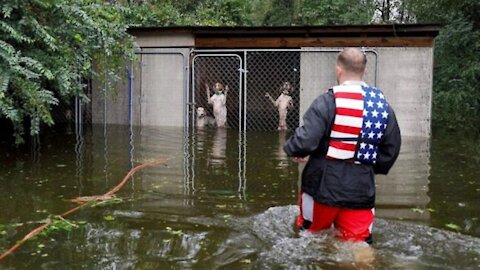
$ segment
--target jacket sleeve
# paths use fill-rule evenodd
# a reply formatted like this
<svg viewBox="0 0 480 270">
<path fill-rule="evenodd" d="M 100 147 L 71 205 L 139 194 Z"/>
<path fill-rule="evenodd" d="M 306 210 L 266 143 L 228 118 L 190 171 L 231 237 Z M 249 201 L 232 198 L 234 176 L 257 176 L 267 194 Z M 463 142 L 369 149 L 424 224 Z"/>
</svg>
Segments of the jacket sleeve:
<svg viewBox="0 0 480 270">
<path fill-rule="evenodd" d="M 374 172 L 377 174 L 387 174 L 395 162 L 399 154 L 401 145 L 401 138 L 400 129 L 393 110 L 390 105 L 388 111 L 389 115 L 388 122 L 384 137 L 383 138 L 378 147 L 376 162 L 374 166 Z"/>
<path fill-rule="evenodd" d="M 287 155 L 291 157 L 304 157 L 309 155 L 315 151 L 318 147 L 320 142 L 324 137 L 328 127 L 328 124 L 332 119 L 335 106 L 332 93 L 325 93 L 314 100 L 314 101 L 304 115 L 303 120 L 303 126 L 298 127 L 293 135 L 288 139 L 283 148 Z"/>
</svg>

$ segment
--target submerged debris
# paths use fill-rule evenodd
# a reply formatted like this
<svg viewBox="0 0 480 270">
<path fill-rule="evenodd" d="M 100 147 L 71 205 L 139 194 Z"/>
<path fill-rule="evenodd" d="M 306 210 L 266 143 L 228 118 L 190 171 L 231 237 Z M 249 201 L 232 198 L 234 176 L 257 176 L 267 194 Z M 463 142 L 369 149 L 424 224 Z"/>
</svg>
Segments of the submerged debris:
<svg viewBox="0 0 480 270">
<path fill-rule="evenodd" d="M 84 196 L 77 197 L 73 199 L 70 200 L 73 202 L 75 202 L 81 204 L 90 202 L 95 201 L 102 201 L 113 200 L 117 197 L 114 194 L 110 195 L 105 194 L 103 195 Z"/>
</svg>

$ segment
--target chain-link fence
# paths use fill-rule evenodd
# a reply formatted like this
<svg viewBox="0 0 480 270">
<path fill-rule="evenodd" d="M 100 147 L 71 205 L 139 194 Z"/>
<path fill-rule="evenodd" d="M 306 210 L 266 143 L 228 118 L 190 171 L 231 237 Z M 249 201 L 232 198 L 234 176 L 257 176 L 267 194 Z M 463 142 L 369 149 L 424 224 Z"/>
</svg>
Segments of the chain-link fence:
<svg viewBox="0 0 480 270">
<path fill-rule="evenodd" d="M 227 126 L 238 129 L 240 118 L 239 109 L 241 106 L 241 72 L 242 60 L 240 56 L 232 54 L 206 54 L 204 55 L 198 55 L 193 58 L 193 67 L 194 79 L 192 84 L 193 98 L 193 102 L 195 106 L 195 110 L 200 107 L 203 107 L 209 117 L 214 117 L 212 104 L 208 104 L 207 85 L 210 87 L 210 96 L 214 95 L 215 83 L 221 83 L 224 87 L 228 87 L 228 92 L 226 92 Z"/>
<path fill-rule="evenodd" d="M 227 99 L 228 127 L 245 129 L 249 131 L 271 131 L 279 129 L 294 129 L 301 123 L 299 118 L 310 105 L 300 99 L 312 100 L 317 96 L 336 84 L 335 70 L 336 56 L 340 50 L 299 49 L 297 50 L 248 50 L 237 52 L 238 54 L 228 55 L 229 51 L 210 53 L 206 51 L 197 52 L 193 62 L 193 86 L 194 100 L 196 107 L 203 107 L 207 109 L 209 115 L 213 117 L 212 107 L 207 102 L 207 97 L 205 91 L 207 83 L 212 89 L 215 82 L 220 82 L 229 85 L 230 89 Z M 376 54 L 372 51 L 367 50 L 367 72 L 364 80 L 371 85 L 376 85 Z M 285 89 L 286 82 L 289 87 L 288 96 L 282 93 Z M 282 117 L 286 121 L 281 123 Z M 245 127 L 240 123 L 245 122 Z"/>
<path fill-rule="evenodd" d="M 254 51 L 247 54 L 248 71 L 247 78 L 247 101 L 246 105 L 247 121 L 247 130 L 255 130 L 264 131 L 280 129 L 288 127 L 293 128 L 298 125 L 300 73 L 300 52 L 296 51 Z M 279 123 L 281 117 L 285 117 L 286 122 L 286 126 L 284 127 Z M 282 93 L 285 88 L 289 88 L 288 95 Z M 284 87 L 285 83 L 291 87 Z"/>
</svg>

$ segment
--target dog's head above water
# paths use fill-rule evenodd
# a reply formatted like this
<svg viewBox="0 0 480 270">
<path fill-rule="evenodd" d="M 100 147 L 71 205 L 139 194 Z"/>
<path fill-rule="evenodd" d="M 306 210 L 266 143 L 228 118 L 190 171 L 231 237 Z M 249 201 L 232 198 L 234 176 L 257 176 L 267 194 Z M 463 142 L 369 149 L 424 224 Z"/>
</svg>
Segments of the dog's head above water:
<svg viewBox="0 0 480 270">
<path fill-rule="evenodd" d="M 223 93 L 225 89 L 224 85 L 222 83 L 216 82 L 218 83 L 215 83 L 214 87 L 214 91 L 218 93 Z"/>
<path fill-rule="evenodd" d="M 204 108 L 202 107 L 198 107 L 196 111 L 197 111 L 197 116 L 198 118 L 202 118 L 206 116 L 206 113 Z"/>
<path fill-rule="evenodd" d="M 216 126 L 216 122 L 214 118 L 207 115 L 207 113 L 203 107 L 198 107 L 196 110 L 196 123 L 197 127 L 204 127 L 215 128 Z"/>
</svg>

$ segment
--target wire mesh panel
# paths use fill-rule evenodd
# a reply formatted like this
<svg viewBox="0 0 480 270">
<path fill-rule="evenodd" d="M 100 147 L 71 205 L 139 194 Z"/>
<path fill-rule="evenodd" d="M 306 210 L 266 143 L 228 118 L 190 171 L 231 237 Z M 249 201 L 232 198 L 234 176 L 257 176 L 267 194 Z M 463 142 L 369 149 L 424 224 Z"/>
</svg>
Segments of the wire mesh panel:
<svg viewBox="0 0 480 270">
<path fill-rule="evenodd" d="M 247 55 L 247 98 L 246 100 L 247 130 L 251 130 L 264 131 L 291 128 L 298 126 L 300 71 L 300 51 L 249 51 Z M 283 93 L 288 87 L 288 92 Z M 282 119 L 287 123 L 281 123 Z"/>
<path fill-rule="evenodd" d="M 241 53 L 246 56 L 243 63 L 239 55 L 213 54 L 197 54 L 194 59 L 194 85 L 193 89 L 195 106 L 205 108 L 210 116 L 213 116 L 213 110 L 207 101 L 206 90 L 206 83 L 212 88 L 215 82 L 220 82 L 229 85 L 230 91 L 227 99 L 228 125 L 233 128 L 239 128 L 238 122 L 244 118 L 247 131 L 271 131 L 279 129 L 294 129 L 301 124 L 300 118 L 315 98 L 336 84 L 335 67 L 337 54 L 341 49 L 302 48 L 290 50 L 245 50 Z M 376 85 L 377 54 L 371 50 L 366 50 L 367 60 L 367 70 L 364 80 L 371 85 Z M 232 51 L 215 51 L 215 53 L 226 53 Z M 240 71 L 244 69 L 246 70 L 244 78 Z M 244 85 L 239 81 L 243 78 L 246 80 Z"/>
<path fill-rule="evenodd" d="M 209 117 L 214 117 L 213 108 L 212 104 L 208 104 L 207 85 L 210 89 L 210 96 L 215 95 L 215 84 L 218 83 L 222 84 L 225 90 L 228 88 L 226 95 L 227 123 L 227 127 L 238 129 L 241 116 L 239 112 L 241 105 L 241 60 L 240 56 L 232 54 L 199 54 L 194 57 L 193 64 L 193 82 L 192 86 L 193 96 L 192 100 L 195 106 L 195 110 L 200 107 L 203 107 Z"/>
</svg>

